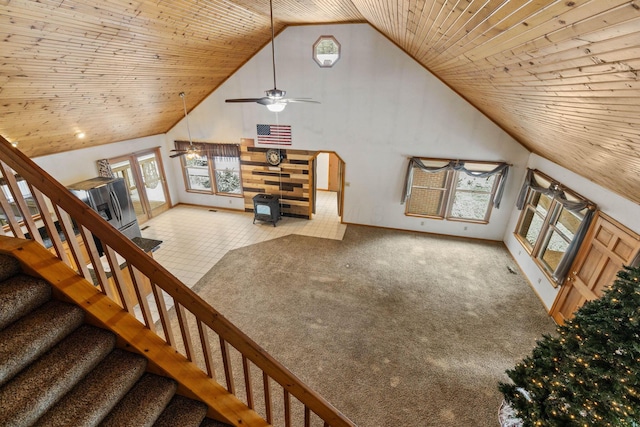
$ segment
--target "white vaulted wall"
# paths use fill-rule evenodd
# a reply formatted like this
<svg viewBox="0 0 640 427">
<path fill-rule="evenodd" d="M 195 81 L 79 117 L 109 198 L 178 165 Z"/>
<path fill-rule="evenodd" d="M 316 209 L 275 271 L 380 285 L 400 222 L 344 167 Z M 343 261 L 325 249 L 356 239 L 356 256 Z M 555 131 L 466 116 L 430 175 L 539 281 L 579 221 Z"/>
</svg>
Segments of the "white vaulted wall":
<svg viewBox="0 0 640 427">
<path fill-rule="evenodd" d="M 367 24 L 289 27 L 276 38 L 277 85 L 291 97 L 310 97 L 322 104 L 291 104 L 281 113 L 276 114 L 257 104 L 227 104 L 225 98 L 260 97 L 273 86 L 270 45 L 265 47 L 195 109 L 190 113 L 189 122 L 193 140 L 235 143 L 242 138 L 256 138 L 256 124 L 286 124 L 292 126 L 293 149 L 334 151 L 346 162 L 346 183 L 343 221 L 351 223 L 501 240 L 510 212 L 509 208 L 494 210 L 489 224 L 485 225 L 406 217 L 400 199 L 408 156 L 419 156 L 498 161 L 508 161 L 514 165 L 504 201 L 510 207 L 516 197 L 519 178 L 523 173 L 529 152 L 487 118 Z M 320 68 L 312 58 L 312 45 L 322 35 L 334 35 L 341 45 L 343 55 L 332 68 Z M 179 188 L 179 200 L 197 204 L 242 207 L 241 200 L 189 193 Z M 166 135 L 170 145 L 173 140 L 188 138 L 184 120 Z M 179 162 L 173 162 L 176 176 L 181 172 Z"/>
<path fill-rule="evenodd" d="M 292 126 L 293 144 L 290 149 L 334 151 L 346 162 L 346 183 L 343 221 L 351 223 L 504 241 L 548 309 L 557 292 L 513 235 L 519 213 L 513 206 L 527 167 L 537 168 L 595 202 L 606 213 L 633 230 L 640 232 L 640 207 L 551 162 L 530 153 L 468 103 L 367 24 L 288 27 L 276 39 L 277 83 L 291 97 L 310 97 L 322 103 L 318 105 L 293 104 L 277 115 L 256 104 L 226 104 L 226 98 L 259 97 L 273 86 L 270 45 L 266 46 L 189 114 L 190 131 L 195 141 L 238 143 L 241 138 L 256 138 L 256 124 L 287 124 Z M 500 161 L 513 163 L 501 209 L 492 211 L 489 225 L 475 224 L 410 217 L 405 216 L 400 200 L 407 160 L 411 156 Z M 183 120 L 166 134 L 117 143 L 33 159 L 65 185 L 97 175 L 95 161 L 101 158 L 113 157 L 161 145 L 172 202 L 240 209 L 244 208 L 242 199 L 185 192 L 180 160 L 167 157 L 175 139 L 188 139 L 186 124 Z M 333 35 L 342 45 L 342 58 L 331 68 L 319 68 L 312 58 L 312 44 L 322 35 Z M 176 93 L 176 103 L 181 107 L 181 100 Z"/>
</svg>

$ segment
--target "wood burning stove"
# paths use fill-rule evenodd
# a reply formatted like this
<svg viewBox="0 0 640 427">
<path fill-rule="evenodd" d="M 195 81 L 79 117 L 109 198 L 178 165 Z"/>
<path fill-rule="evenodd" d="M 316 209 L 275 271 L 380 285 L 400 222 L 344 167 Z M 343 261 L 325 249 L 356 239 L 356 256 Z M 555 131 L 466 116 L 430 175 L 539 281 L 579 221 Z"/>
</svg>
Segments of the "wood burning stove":
<svg viewBox="0 0 640 427">
<path fill-rule="evenodd" d="M 253 197 L 254 209 L 254 217 L 253 224 L 257 220 L 268 222 L 272 222 L 274 227 L 276 226 L 276 222 L 280 219 L 280 206 L 278 196 L 267 194 L 259 194 Z"/>
</svg>

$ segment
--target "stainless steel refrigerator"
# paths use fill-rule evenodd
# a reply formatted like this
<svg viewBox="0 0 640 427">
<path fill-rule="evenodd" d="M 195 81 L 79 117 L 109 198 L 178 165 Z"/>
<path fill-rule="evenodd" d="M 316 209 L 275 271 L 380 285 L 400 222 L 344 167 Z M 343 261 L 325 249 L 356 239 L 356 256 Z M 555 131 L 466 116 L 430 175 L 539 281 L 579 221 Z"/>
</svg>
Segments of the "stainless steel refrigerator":
<svg viewBox="0 0 640 427">
<path fill-rule="evenodd" d="M 113 178 L 97 177 L 73 184 L 67 187 L 70 191 L 99 214 L 103 218 L 110 224 L 130 239 L 137 237 L 141 237 L 141 233 L 131 199 L 124 178 Z"/>
</svg>

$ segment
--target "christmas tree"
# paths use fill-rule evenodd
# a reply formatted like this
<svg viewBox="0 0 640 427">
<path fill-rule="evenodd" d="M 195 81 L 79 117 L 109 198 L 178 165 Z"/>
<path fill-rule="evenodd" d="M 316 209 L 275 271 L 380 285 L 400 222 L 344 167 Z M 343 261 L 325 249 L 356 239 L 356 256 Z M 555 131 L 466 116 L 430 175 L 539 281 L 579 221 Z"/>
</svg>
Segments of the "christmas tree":
<svg viewBox="0 0 640 427">
<path fill-rule="evenodd" d="M 525 426 L 540 427 L 597 427 L 601 426 L 624 427 L 640 427 L 640 268 L 626 268 L 620 271 L 614 284 L 601 298 L 587 303 L 576 312 L 573 319 L 557 329 L 557 335 L 545 335 L 538 343 L 531 355 L 507 372 L 513 383 L 500 385 L 500 389 Z"/>
</svg>

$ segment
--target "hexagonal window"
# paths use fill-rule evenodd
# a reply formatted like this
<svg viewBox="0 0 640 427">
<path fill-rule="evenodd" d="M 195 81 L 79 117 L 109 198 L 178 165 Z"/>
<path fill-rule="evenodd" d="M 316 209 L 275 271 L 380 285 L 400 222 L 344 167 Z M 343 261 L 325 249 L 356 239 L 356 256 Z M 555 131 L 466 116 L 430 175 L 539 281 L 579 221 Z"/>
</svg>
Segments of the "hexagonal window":
<svg viewBox="0 0 640 427">
<path fill-rule="evenodd" d="M 313 44 L 313 58 L 320 67 L 332 67 L 337 62 L 340 57 L 341 46 L 333 36 L 323 35 Z"/>
</svg>

